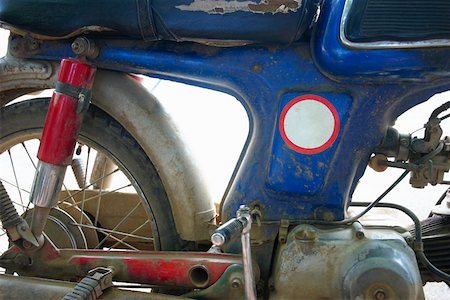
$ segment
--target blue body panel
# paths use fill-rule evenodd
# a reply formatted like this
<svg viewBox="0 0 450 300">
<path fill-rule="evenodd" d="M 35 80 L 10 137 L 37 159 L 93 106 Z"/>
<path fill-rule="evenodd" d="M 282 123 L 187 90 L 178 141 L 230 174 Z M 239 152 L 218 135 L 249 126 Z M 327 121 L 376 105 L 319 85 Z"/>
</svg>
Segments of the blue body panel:
<svg viewBox="0 0 450 300">
<path fill-rule="evenodd" d="M 328 76 L 344 81 L 350 82 L 378 82 L 385 83 L 389 81 L 415 80 L 430 79 L 449 76 L 450 71 L 449 48 L 445 47 L 410 49 L 381 49 L 373 50 L 351 49 L 343 45 L 340 40 L 340 26 L 345 0 L 332 0 L 323 2 L 322 13 L 314 33 L 313 38 L 314 57 L 318 67 Z"/>
<path fill-rule="evenodd" d="M 153 44 L 146 44 L 139 42 L 97 41 L 101 48 L 100 56 L 95 60 L 99 67 L 143 74 L 219 90 L 234 95 L 246 108 L 250 121 L 250 135 L 223 202 L 222 221 L 233 217 L 240 204 L 258 204 L 262 210 L 264 220 L 297 219 L 315 219 L 338 220 L 344 218 L 347 205 L 358 179 L 362 176 L 372 151 L 381 140 L 387 128 L 397 116 L 411 107 L 426 100 L 435 93 L 450 89 L 450 68 L 447 64 L 450 53 L 450 47 L 444 48 L 408 50 L 352 50 L 341 46 L 338 37 L 338 28 L 344 0 L 325 1 L 319 22 L 313 36 L 313 43 L 296 43 L 288 47 L 270 46 L 252 46 L 229 48 L 210 47 L 197 44 L 164 42 Z M 341 121 L 339 135 L 331 147 L 321 153 L 308 155 L 298 153 L 285 146 L 278 129 L 280 112 L 286 103 L 299 95 L 314 94 L 324 97 L 335 106 Z M 58 59 L 72 55 L 69 42 L 47 42 L 31 57 L 46 59 Z M 297 169 L 309 170 L 300 174 Z"/>
<path fill-rule="evenodd" d="M 332 165 L 334 154 L 340 142 L 340 134 L 331 147 L 322 152 L 315 154 L 307 155 L 299 153 L 289 148 L 282 138 L 278 127 L 275 132 L 267 181 L 268 188 L 277 193 L 285 193 L 299 196 L 304 195 L 311 196 L 319 194 L 325 183 L 328 171 Z M 352 104 L 352 100 L 350 96 L 346 94 L 324 93 L 317 93 L 317 95 L 323 97 L 331 102 L 337 110 L 341 122 L 345 124 L 349 116 L 349 112 Z M 299 95 L 297 94 L 289 93 L 282 96 L 278 110 L 278 124 L 282 109 L 287 103 Z"/>
</svg>

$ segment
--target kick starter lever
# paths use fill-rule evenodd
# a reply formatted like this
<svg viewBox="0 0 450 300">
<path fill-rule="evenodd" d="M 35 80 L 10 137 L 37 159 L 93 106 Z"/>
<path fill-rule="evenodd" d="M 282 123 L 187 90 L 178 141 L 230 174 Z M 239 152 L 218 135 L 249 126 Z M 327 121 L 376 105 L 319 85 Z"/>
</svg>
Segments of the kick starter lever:
<svg viewBox="0 0 450 300">
<path fill-rule="evenodd" d="M 250 210 L 247 206 L 241 205 L 237 212 L 237 216 L 224 224 L 214 231 L 211 237 L 211 241 L 214 246 L 221 247 L 223 246 L 234 238 L 241 234 L 242 251 L 244 271 L 244 281 L 246 300 L 256 300 L 256 294 L 254 276 L 251 255 L 251 246 L 250 239 L 251 219 L 252 221 Z"/>
</svg>

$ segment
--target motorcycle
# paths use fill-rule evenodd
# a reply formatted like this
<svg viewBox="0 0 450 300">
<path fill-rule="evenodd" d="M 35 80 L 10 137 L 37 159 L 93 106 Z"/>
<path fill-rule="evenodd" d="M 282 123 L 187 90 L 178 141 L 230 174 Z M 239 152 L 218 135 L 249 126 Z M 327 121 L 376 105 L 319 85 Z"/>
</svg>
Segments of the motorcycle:
<svg viewBox="0 0 450 300">
<path fill-rule="evenodd" d="M 6 270 L 0 277 L 0 290 L 3 298 L 88 299 L 104 298 L 159 299 L 185 298 L 210 299 L 424 299 L 422 284 L 434 281 L 450 282 L 448 254 L 450 201 L 445 192 L 428 218 L 421 221 L 406 207 L 380 201 L 409 174 L 412 188 L 449 184 L 444 175 L 450 171 L 450 138 L 443 136 L 444 121 L 449 117 L 450 101 L 436 108 L 426 122 L 423 137 L 398 132 L 392 125 L 401 113 L 450 88 L 450 26 L 448 20 L 450 6 L 446 0 L 427 1 L 377 0 L 263 0 L 259 1 L 195 0 L 151 1 L 0 0 L 0 26 L 11 31 L 7 56 L 0 60 L 0 153 L 11 161 L 11 171 L 1 170 L 0 219 L 11 244 L 0 257 L 0 266 Z M 140 83 L 135 74 L 170 80 L 224 92 L 238 98 L 249 117 L 249 135 L 219 207 L 207 195 L 205 184 L 174 123 L 158 101 Z M 368 164 L 378 172 L 397 167 L 405 171 L 387 190 L 371 202 L 352 202 L 352 195 Z M 364 216 L 375 207 L 399 210 L 409 216 L 415 225 L 411 228 L 364 221 Z M 19 166 L 11 158 L 20 148 L 35 175 L 31 185 L 19 184 Z M 55 89 L 51 97 L 13 102 L 20 96 L 47 89 Z M 78 185 L 70 187 L 63 179 L 72 176 Z M 32 205 L 25 203 L 22 194 L 29 196 Z M 361 212 L 351 212 L 353 207 L 362 207 Z"/>
</svg>

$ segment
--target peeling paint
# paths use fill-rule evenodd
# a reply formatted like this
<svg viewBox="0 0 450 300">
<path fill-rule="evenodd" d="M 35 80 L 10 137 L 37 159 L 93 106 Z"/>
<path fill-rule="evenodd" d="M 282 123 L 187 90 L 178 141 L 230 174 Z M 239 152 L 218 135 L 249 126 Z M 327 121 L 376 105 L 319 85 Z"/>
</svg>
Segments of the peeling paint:
<svg viewBox="0 0 450 300">
<path fill-rule="evenodd" d="M 247 12 L 263 14 L 266 13 L 270 13 L 274 14 L 281 13 L 286 14 L 290 12 L 296 12 L 302 7 L 302 0 L 271 0 L 249 1 L 238 1 L 234 0 L 230 1 L 222 0 L 195 0 L 188 5 L 179 5 L 175 7 L 178 9 L 184 11 L 201 12 L 205 12 L 209 14 L 225 14 L 239 12 Z"/>
</svg>

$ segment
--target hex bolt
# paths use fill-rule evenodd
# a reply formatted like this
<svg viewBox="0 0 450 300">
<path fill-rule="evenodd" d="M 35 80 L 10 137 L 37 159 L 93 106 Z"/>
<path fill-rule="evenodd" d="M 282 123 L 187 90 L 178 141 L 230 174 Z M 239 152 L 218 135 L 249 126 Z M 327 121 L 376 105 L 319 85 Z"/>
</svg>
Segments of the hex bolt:
<svg viewBox="0 0 450 300">
<path fill-rule="evenodd" d="M 32 40 L 30 43 L 30 49 L 33 50 L 37 50 L 39 48 L 39 44 L 36 40 Z"/>
<path fill-rule="evenodd" d="M 242 282 L 240 278 L 233 278 L 231 283 L 231 287 L 237 289 L 235 288 L 239 288 L 242 284 Z"/>
<path fill-rule="evenodd" d="M 87 46 L 87 41 L 84 39 L 77 39 L 72 43 L 71 47 L 74 53 L 77 54 L 82 54 L 87 50 L 88 44 Z"/>
<path fill-rule="evenodd" d="M 381 290 L 376 290 L 374 294 L 375 299 L 378 300 L 383 300 L 387 298 L 386 292 L 384 290 L 380 289 Z"/>
<path fill-rule="evenodd" d="M 22 246 L 26 249 L 30 249 L 32 246 L 32 245 L 29 241 L 25 240 L 22 242 Z"/>
<path fill-rule="evenodd" d="M 76 55 L 85 56 L 92 59 L 97 57 L 99 54 L 99 49 L 93 42 L 88 39 L 84 37 L 79 37 L 73 42 L 71 46 L 72 50 Z"/>
<path fill-rule="evenodd" d="M 409 145 L 409 141 L 407 139 L 403 138 L 400 140 L 400 144 L 403 146 L 407 147 Z"/>
<path fill-rule="evenodd" d="M 365 236 L 365 234 L 363 226 L 359 222 L 355 222 L 352 224 L 355 231 L 355 237 L 359 240 L 363 239 Z"/>
<path fill-rule="evenodd" d="M 18 254 L 18 255 L 14 257 L 14 262 L 17 266 L 24 267 L 29 266 L 31 263 L 30 258 L 21 253 Z"/>
<path fill-rule="evenodd" d="M 316 239 L 317 237 L 317 232 L 310 230 L 302 230 L 296 233 L 295 234 L 295 238 L 298 240 L 308 241 L 312 241 Z"/>
</svg>

